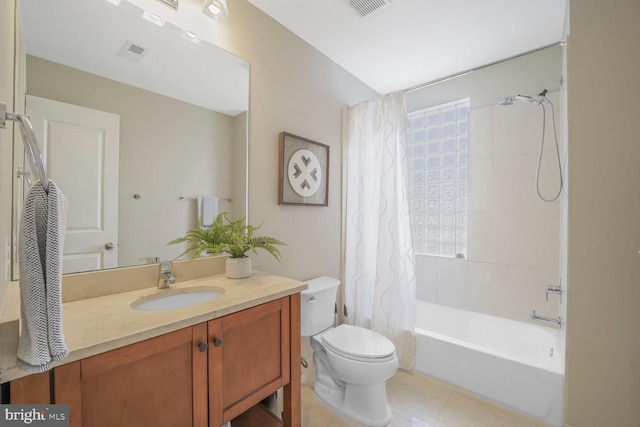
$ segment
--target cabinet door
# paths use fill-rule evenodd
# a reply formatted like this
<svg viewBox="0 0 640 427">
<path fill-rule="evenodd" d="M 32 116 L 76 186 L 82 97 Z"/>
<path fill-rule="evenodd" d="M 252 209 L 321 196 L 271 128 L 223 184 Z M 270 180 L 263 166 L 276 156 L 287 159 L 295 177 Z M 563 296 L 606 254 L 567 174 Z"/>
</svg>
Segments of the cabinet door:
<svg viewBox="0 0 640 427">
<path fill-rule="evenodd" d="M 206 342 L 206 324 L 187 328 L 111 351 L 82 360 L 80 378 L 81 400 L 80 407 L 70 408 L 72 413 L 80 414 L 82 427 L 132 426 L 177 427 L 203 426 L 207 424 L 206 377 L 207 364 L 206 349 L 201 352 L 197 344 Z M 65 398 L 74 398 L 56 393 L 56 403 L 65 403 Z M 67 386 L 66 390 L 74 390 Z"/>
<path fill-rule="evenodd" d="M 10 386 L 10 403 L 15 404 L 50 404 L 50 374 L 48 370 L 47 372 L 33 374 L 11 381 Z"/>
<path fill-rule="evenodd" d="M 209 322 L 209 376 L 210 398 L 210 426 L 216 426 L 232 419 L 274 392 L 289 381 L 290 336 L 289 325 L 289 298 L 287 297 L 220 318 Z"/>
<path fill-rule="evenodd" d="M 65 404 L 69 405 L 69 427 L 82 427 L 82 401 L 81 378 L 81 361 L 76 361 L 71 363 L 65 364 L 54 368 L 54 382 L 53 386 L 54 392 L 54 403 L 59 404 Z"/>
</svg>

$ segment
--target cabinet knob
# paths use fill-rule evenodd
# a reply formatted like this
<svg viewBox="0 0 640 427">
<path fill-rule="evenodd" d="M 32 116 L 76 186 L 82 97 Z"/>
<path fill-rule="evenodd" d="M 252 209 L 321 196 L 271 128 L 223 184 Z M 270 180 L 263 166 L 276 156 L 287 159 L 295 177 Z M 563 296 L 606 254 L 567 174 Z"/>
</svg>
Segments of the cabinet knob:
<svg viewBox="0 0 640 427">
<path fill-rule="evenodd" d="M 198 348 L 200 352 L 206 352 L 208 348 L 208 344 L 204 342 L 202 342 L 198 344 Z"/>
<path fill-rule="evenodd" d="M 214 346 L 216 347 L 220 347 L 222 345 L 223 341 L 221 338 L 214 338 L 213 341 Z"/>
</svg>

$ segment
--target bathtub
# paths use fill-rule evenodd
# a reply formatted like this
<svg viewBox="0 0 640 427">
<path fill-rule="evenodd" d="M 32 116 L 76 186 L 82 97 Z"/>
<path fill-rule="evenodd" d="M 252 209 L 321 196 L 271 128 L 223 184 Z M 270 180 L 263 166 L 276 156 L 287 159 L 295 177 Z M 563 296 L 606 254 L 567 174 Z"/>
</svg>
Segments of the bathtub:
<svg viewBox="0 0 640 427">
<path fill-rule="evenodd" d="M 562 426 L 564 370 L 563 354 L 560 350 L 560 330 L 424 302 L 417 300 L 415 325 L 416 339 L 416 357 L 415 370 L 437 378 L 487 398 L 511 409 L 555 426 Z"/>
</svg>

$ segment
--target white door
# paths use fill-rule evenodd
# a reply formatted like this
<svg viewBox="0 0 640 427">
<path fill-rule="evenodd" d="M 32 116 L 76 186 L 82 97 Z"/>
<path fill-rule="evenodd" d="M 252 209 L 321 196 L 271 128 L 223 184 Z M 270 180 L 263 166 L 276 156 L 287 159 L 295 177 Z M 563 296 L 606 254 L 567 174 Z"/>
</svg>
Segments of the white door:
<svg viewBox="0 0 640 427">
<path fill-rule="evenodd" d="M 62 191 L 68 200 L 67 229 L 63 261 L 63 273 L 75 272 L 117 267 L 118 227 L 118 191 L 119 115 L 28 95 L 26 102 L 26 111 L 31 120 L 45 159 L 48 175 Z"/>
</svg>

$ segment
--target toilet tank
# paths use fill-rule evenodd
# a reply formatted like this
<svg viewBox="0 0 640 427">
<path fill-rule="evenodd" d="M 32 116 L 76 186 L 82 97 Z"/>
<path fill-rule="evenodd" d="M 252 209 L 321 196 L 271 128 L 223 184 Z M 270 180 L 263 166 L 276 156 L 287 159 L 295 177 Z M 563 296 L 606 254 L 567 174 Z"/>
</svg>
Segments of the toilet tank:
<svg viewBox="0 0 640 427">
<path fill-rule="evenodd" d="M 324 276 L 315 278 L 306 281 L 309 288 L 301 292 L 301 336 L 311 336 L 316 334 L 333 326 L 335 313 L 337 289 L 340 284 L 339 279 Z"/>
</svg>

